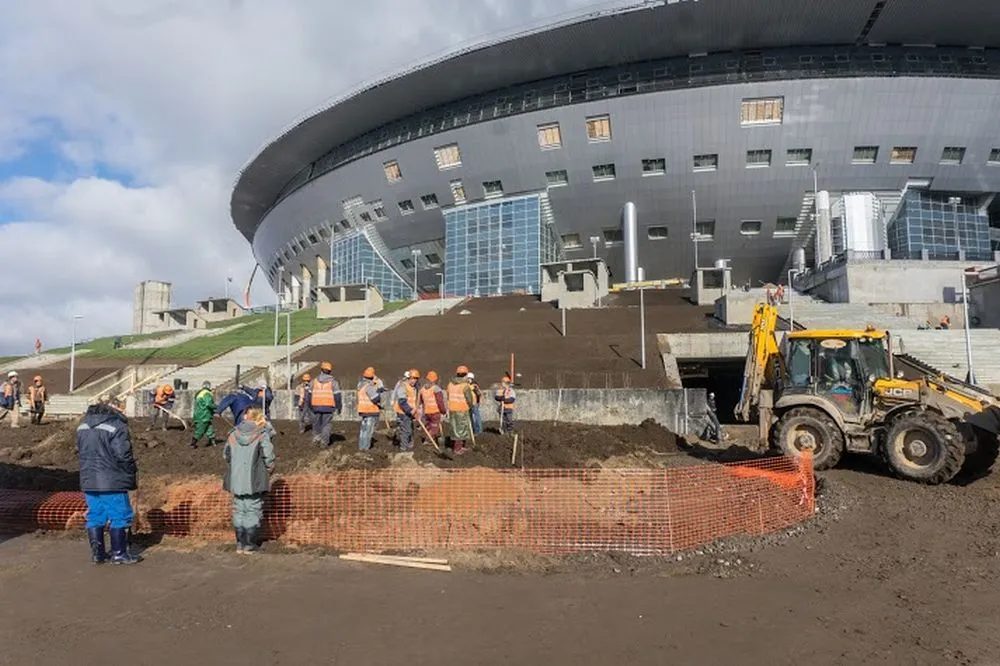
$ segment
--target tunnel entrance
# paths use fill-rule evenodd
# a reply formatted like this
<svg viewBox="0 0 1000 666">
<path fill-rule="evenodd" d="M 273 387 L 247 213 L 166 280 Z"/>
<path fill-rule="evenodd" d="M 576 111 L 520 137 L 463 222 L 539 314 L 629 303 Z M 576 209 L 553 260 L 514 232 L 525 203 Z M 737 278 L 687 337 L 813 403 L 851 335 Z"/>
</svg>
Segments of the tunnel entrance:
<svg viewBox="0 0 1000 666">
<path fill-rule="evenodd" d="M 683 387 L 704 389 L 715 394 L 716 400 L 717 416 L 722 424 L 735 424 L 734 410 L 740 398 L 745 362 L 744 358 L 685 360 L 678 363 Z"/>
</svg>

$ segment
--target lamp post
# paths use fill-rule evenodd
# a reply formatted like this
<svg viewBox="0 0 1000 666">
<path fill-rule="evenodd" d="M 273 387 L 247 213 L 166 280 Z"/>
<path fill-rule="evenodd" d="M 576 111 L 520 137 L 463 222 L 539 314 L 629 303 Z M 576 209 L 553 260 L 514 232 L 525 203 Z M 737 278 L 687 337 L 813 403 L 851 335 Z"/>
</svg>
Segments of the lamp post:
<svg viewBox="0 0 1000 666">
<path fill-rule="evenodd" d="M 70 363 L 69 386 L 69 392 L 73 393 L 75 386 L 75 362 L 76 340 L 76 324 L 77 320 L 82 319 L 84 315 L 74 314 L 72 318 L 72 337 Z"/>
<path fill-rule="evenodd" d="M 644 294 L 644 288 L 640 286 L 640 337 L 641 359 L 641 366 L 644 371 L 646 368 L 646 355 L 645 332 L 645 317 Z"/>
<path fill-rule="evenodd" d="M 230 295 L 230 286 L 232 282 L 233 278 L 231 276 L 227 276 L 226 280 L 225 291 L 225 297 L 228 302 Z"/>
<path fill-rule="evenodd" d="M 369 340 L 369 287 L 367 279 L 365 276 L 364 268 L 365 268 L 363 263 L 361 266 L 361 275 L 364 292 L 364 314 L 365 334 L 364 338 L 366 344 Z"/>
<path fill-rule="evenodd" d="M 968 384 L 976 384 L 973 363 L 970 327 L 970 319 L 968 303 L 969 292 L 967 282 L 968 269 L 962 271 L 962 296 L 964 316 L 965 340 L 968 371 Z"/>
<path fill-rule="evenodd" d="M 286 363 L 287 385 L 288 392 L 292 390 L 291 359 L 291 312 L 286 313 Z"/>
<path fill-rule="evenodd" d="M 692 190 L 692 228 L 691 239 L 693 243 L 694 257 L 694 270 L 696 274 L 699 268 L 698 244 L 699 236 L 697 228 L 697 209 L 696 194 L 695 190 Z"/>
<path fill-rule="evenodd" d="M 281 309 L 281 294 L 282 276 L 285 269 L 284 266 L 279 266 L 276 290 L 275 324 L 274 337 L 274 346 L 278 346 L 279 328 L 279 317 Z"/>
<path fill-rule="evenodd" d="M 439 315 L 444 315 L 444 276 L 443 272 L 437 272 L 436 274 L 439 279 Z"/>
<path fill-rule="evenodd" d="M 597 248 L 600 242 L 600 236 L 591 236 L 589 239 L 593 249 L 593 259 L 597 259 L 598 254 L 597 253 Z"/>
<path fill-rule="evenodd" d="M 793 285 L 793 276 L 797 275 L 800 273 L 799 269 L 792 268 L 788 272 L 788 293 L 789 315 L 789 330 L 794 332 L 794 317 L 793 294 L 794 290 Z"/>
<path fill-rule="evenodd" d="M 418 289 L 417 284 L 418 278 L 417 257 L 423 253 L 420 249 L 415 248 L 411 250 L 414 274 L 413 287 L 413 299 L 414 301 L 418 300 Z"/>
</svg>

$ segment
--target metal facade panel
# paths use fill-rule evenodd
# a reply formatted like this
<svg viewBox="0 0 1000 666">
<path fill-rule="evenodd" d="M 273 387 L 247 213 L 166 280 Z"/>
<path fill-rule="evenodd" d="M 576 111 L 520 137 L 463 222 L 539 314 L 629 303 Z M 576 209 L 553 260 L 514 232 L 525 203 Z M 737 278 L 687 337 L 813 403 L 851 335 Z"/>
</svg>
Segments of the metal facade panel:
<svg viewBox="0 0 1000 666">
<path fill-rule="evenodd" d="M 997 47 L 1000 43 L 1000 3 L 990 0 L 889 0 L 869 34 L 869 41 L 875 43 Z"/>
<path fill-rule="evenodd" d="M 810 167 L 784 165 L 787 149 L 811 147 L 822 187 L 832 190 L 900 190 L 909 177 L 932 177 L 936 188 L 976 191 L 1000 191 L 1000 167 L 986 165 L 991 148 L 1000 147 L 1000 81 L 919 78 L 803 80 L 733 85 L 614 98 L 528 113 L 412 141 L 348 164 L 311 182 L 280 203 L 266 216 L 254 241 L 254 253 L 266 268 L 275 249 L 327 219 L 340 220 L 343 200 L 360 194 L 367 201 L 381 199 L 390 219 L 378 223 L 379 232 L 392 249 L 445 236 L 441 209 L 422 211 L 420 196 L 433 192 L 443 206 L 451 202 L 449 181 L 461 178 L 470 200 L 481 198 L 483 181 L 500 179 L 507 194 L 545 189 L 546 171 L 567 170 L 570 185 L 549 190 L 558 233 L 580 233 L 584 248 L 568 252 L 569 258 L 591 254 L 588 237 L 618 226 L 621 207 L 629 199 L 637 204 L 640 233 L 639 259 L 648 277 L 687 276 L 691 269 L 691 189 L 698 190 L 699 219 L 716 219 L 716 240 L 699 246 L 703 263 L 731 257 L 736 280 L 774 280 L 788 254 L 792 239 L 773 236 L 777 217 L 797 217 L 804 193 L 813 189 Z M 742 97 L 784 96 L 784 122 L 780 125 L 744 128 L 739 123 Z M 590 144 L 585 131 L 586 117 L 606 113 L 611 115 L 612 141 Z M 453 140 L 461 145 L 462 167 L 438 170 L 432 148 Z M 563 145 L 557 150 L 541 150 L 537 143 L 537 124 L 560 122 Z M 877 164 L 860 166 L 850 163 L 855 145 L 878 145 L 880 150 Z M 719 169 L 697 174 L 692 169 L 693 154 L 719 153 Z M 918 146 L 915 164 L 888 164 L 892 146 Z M 771 168 L 746 169 L 746 150 L 771 149 Z M 944 146 L 967 147 L 962 166 L 939 164 Z M 616 165 L 616 180 L 594 183 L 592 166 L 612 162 Z M 622 275 L 622 246 L 601 248 L 616 275 Z M 642 176 L 642 159 L 665 159 L 664 176 Z M 388 184 L 381 163 L 397 159 L 404 179 Z M 744 237 L 739 230 L 741 220 L 761 220 L 762 234 Z M 647 226 L 668 226 L 668 240 L 649 240 Z M 410 198 L 416 210 L 412 215 L 400 215 L 396 202 Z M 306 252 L 325 255 L 325 244 Z"/>
</svg>

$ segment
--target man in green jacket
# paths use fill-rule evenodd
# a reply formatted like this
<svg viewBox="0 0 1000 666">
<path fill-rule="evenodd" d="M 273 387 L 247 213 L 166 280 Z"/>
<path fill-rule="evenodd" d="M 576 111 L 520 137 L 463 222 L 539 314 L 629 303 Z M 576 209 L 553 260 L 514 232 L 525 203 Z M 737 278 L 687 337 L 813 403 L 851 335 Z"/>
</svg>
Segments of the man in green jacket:
<svg viewBox="0 0 1000 666">
<path fill-rule="evenodd" d="M 206 381 L 202 384 L 202 389 L 196 394 L 193 414 L 194 430 L 193 437 L 190 445 L 192 449 L 198 447 L 198 442 L 204 437 L 208 437 L 208 446 L 216 446 L 216 441 L 213 423 L 213 418 L 216 408 L 210 382 Z"/>
</svg>

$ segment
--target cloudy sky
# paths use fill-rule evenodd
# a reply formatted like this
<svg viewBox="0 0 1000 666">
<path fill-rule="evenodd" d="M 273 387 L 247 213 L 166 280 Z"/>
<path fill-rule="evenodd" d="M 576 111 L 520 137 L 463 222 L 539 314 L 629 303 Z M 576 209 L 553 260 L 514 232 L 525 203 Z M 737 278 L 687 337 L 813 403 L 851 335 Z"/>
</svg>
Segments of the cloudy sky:
<svg viewBox="0 0 1000 666">
<path fill-rule="evenodd" d="M 233 228 L 228 211 L 229 194 L 238 169 L 266 142 L 299 117 L 365 81 L 498 31 L 514 29 L 545 19 L 622 3 L 584 0 L 198 0 L 3 0 L 0 4 L 0 302 L 0 355 L 29 352 L 36 336 L 49 348 L 68 343 L 71 314 L 80 313 L 80 338 L 130 332 L 133 285 L 144 278 L 172 281 L 177 306 L 224 291 L 227 275 L 240 292 L 254 266 L 249 246 Z M 253 293 L 257 303 L 271 298 L 262 280 Z"/>
</svg>

